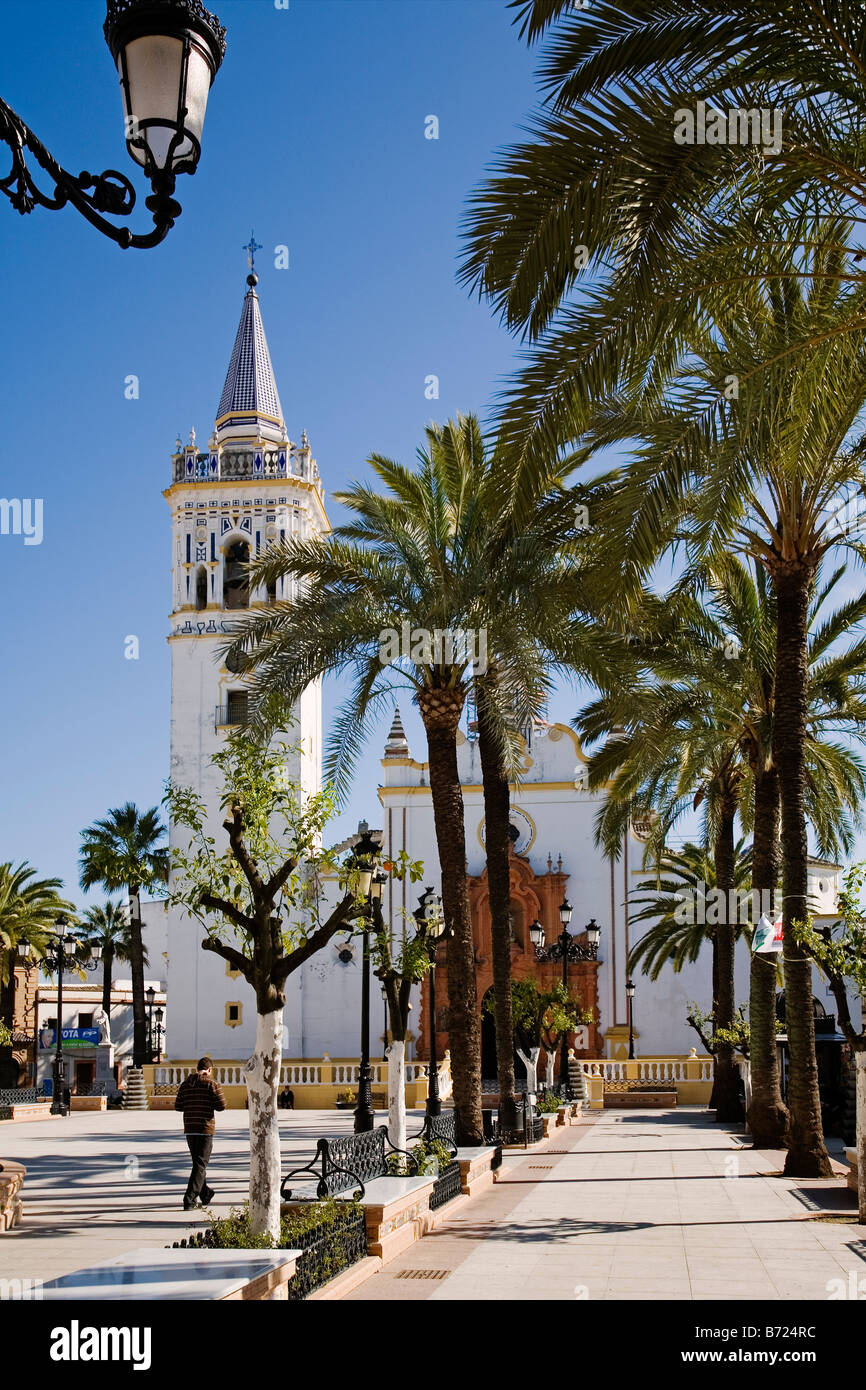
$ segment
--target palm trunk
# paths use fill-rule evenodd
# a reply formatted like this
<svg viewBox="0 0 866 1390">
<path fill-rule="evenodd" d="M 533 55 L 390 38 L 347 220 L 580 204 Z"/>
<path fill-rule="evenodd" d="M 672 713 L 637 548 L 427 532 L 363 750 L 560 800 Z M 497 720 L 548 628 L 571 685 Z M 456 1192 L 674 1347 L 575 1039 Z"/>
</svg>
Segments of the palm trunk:
<svg viewBox="0 0 866 1390">
<path fill-rule="evenodd" d="M 277 1115 L 277 1100 L 282 1052 L 283 1008 L 257 1013 L 255 1051 L 243 1067 L 248 1092 L 250 1148 L 249 1204 L 250 1230 L 253 1235 L 269 1234 L 275 1241 L 279 1238 L 280 1220 L 280 1142 Z"/>
<path fill-rule="evenodd" d="M 750 1045 L 751 1097 L 747 1118 L 755 1149 L 772 1149 L 786 1147 L 790 1115 L 782 1098 L 776 1039 L 776 955 L 753 955 L 750 966 Z M 778 845 L 779 787 L 776 769 L 772 765 L 755 770 L 753 849 L 752 854 L 752 880 L 755 923 L 766 901 L 772 904 L 778 882 Z"/>
<path fill-rule="evenodd" d="M 0 983 L 0 1019 L 11 1032 L 14 1022 L 15 980 L 15 961 L 18 948 L 4 953 L 5 961 L 9 971 L 9 979 L 4 983 Z M 0 970 L 4 962 L 0 959 Z"/>
<path fill-rule="evenodd" d="M 793 922 L 807 920 L 808 850 L 804 807 L 807 676 L 808 598 L 812 571 L 802 565 L 775 574 L 777 613 L 776 688 L 773 733 L 773 759 L 779 775 L 783 869 L 785 1002 L 789 1055 L 789 1081 L 788 1102 L 791 1120 L 789 1147 L 783 1172 L 790 1177 L 830 1177 L 832 1170 L 823 1137 L 814 1032 L 811 959 L 793 937 Z"/>
<path fill-rule="evenodd" d="M 734 833 L 735 807 L 726 806 L 723 810 L 714 848 L 716 887 L 724 893 L 723 921 L 719 922 L 716 929 L 718 971 L 717 1002 L 714 1017 L 714 1030 L 729 1029 L 733 1026 L 736 1011 L 734 977 L 735 927 L 730 921 L 730 891 L 733 887 L 735 858 Z M 716 1048 L 715 1106 L 718 1122 L 734 1122 L 743 1118 L 738 1089 L 739 1073 L 734 1060 L 733 1047 L 728 1043 L 717 1043 Z"/>
<path fill-rule="evenodd" d="M 133 1067 L 138 1068 L 150 1060 L 147 1049 L 147 1026 L 144 987 L 144 957 L 140 914 L 130 911 L 130 964 L 133 1018 Z M 135 891 L 133 885 L 129 885 L 130 904 L 135 900 Z"/>
<path fill-rule="evenodd" d="M 458 1144 L 474 1147 L 482 1143 L 480 1028 L 477 1006 L 474 945 L 468 901 L 463 797 L 458 772 L 455 736 L 464 698 L 456 692 L 427 687 L 419 693 L 418 701 L 427 736 L 431 795 L 440 867 L 444 918 L 447 932 L 448 1026 Z"/>
<path fill-rule="evenodd" d="M 514 1129 L 517 1123 L 515 1095 L 514 1050 L 511 986 L 510 857 L 510 789 L 503 750 L 495 728 L 490 698 L 484 680 L 477 680 L 476 685 L 480 757 L 482 770 L 485 817 L 485 840 L 491 925 L 494 1004 L 500 1120 L 507 1129 Z"/>
<path fill-rule="evenodd" d="M 112 975 L 112 970 L 114 955 L 113 945 L 105 944 L 103 954 L 103 974 L 102 997 L 102 1007 L 107 1019 L 110 1018 Z"/>
<path fill-rule="evenodd" d="M 711 1006 L 712 1017 L 714 1021 L 718 1016 L 719 957 L 717 927 L 710 927 L 707 932 L 711 945 L 711 987 L 712 991 Z M 717 1103 L 718 1083 L 718 1063 L 717 1056 L 713 1052 L 713 1069 L 711 1093 L 708 1103 L 708 1109 L 715 1110 Z M 708 1046 L 708 1051 L 713 1051 Z"/>
</svg>

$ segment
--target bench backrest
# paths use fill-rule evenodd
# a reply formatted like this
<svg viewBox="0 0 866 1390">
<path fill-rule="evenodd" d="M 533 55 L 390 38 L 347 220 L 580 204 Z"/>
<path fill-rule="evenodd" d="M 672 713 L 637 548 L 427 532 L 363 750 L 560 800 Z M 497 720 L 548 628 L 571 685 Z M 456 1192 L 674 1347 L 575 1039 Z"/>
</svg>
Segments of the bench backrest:
<svg viewBox="0 0 866 1390">
<path fill-rule="evenodd" d="M 351 1187 L 354 1179 L 360 1179 L 362 1184 L 387 1175 L 386 1150 L 387 1129 L 380 1126 L 366 1132 L 322 1140 L 324 1167 L 323 1178 L 330 1196 Z"/>
</svg>

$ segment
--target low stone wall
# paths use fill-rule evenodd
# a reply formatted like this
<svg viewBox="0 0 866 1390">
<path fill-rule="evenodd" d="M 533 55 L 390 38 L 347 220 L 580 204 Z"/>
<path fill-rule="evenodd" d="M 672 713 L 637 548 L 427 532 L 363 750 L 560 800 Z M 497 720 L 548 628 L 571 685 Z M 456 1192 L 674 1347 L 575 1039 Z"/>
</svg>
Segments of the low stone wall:
<svg viewBox="0 0 866 1390">
<path fill-rule="evenodd" d="M 70 1099 L 70 1107 L 72 1111 L 105 1111 L 107 1107 L 107 1098 L 103 1095 L 99 1096 L 95 1095 L 84 1096 L 73 1095 Z"/>
<path fill-rule="evenodd" d="M 22 1165 L 8 1160 L 1 1160 L 0 1165 L 0 1233 L 4 1233 L 20 1222 L 22 1215 L 22 1200 L 20 1195 L 26 1171 Z"/>
<path fill-rule="evenodd" d="M 661 1109 L 676 1108 L 678 1096 L 676 1089 L 665 1092 L 653 1091 L 606 1091 L 604 1095 L 604 1109 L 648 1109 L 657 1108 Z"/>
</svg>

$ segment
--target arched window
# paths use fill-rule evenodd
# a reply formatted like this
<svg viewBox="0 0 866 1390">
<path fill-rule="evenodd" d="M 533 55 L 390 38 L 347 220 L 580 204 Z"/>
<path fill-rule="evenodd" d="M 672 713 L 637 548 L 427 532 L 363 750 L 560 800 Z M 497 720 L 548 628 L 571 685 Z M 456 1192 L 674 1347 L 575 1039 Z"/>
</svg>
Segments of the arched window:
<svg viewBox="0 0 866 1390">
<path fill-rule="evenodd" d="M 272 606 L 276 604 L 277 600 L 277 588 L 276 579 L 271 579 L 267 585 L 267 603 Z"/>
<path fill-rule="evenodd" d="M 231 544 L 226 552 L 224 564 L 223 599 L 223 607 L 230 610 L 249 607 L 249 583 L 245 567 L 249 560 L 249 546 L 246 542 L 238 540 Z"/>
<path fill-rule="evenodd" d="M 208 577 L 206 568 L 200 565 L 196 573 L 196 582 L 195 605 L 197 611 L 200 611 L 207 606 L 208 598 Z"/>
</svg>

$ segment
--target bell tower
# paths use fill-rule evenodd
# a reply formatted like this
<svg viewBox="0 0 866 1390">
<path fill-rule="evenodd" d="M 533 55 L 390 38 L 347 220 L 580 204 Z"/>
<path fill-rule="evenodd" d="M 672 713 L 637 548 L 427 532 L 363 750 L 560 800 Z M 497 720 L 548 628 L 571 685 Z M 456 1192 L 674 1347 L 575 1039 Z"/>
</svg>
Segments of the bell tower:
<svg viewBox="0 0 866 1390">
<path fill-rule="evenodd" d="M 170 777 L 174 783 L 194 787 L 208 808 L 210 832 L 221 849 L 226 836 L 221 826 L 218 773 L 210 761 L 230 730 L 247 721 L 248 695 L 244 681 L 219 658 L 218 651 L 239 611 L 266 607 L 294 597 L 293 581 L 280 579 L 274 588 L 249 589 L 244 566 L 274 543 L 286 539 L 310 539 L 329 531 L 321 480 L 305 431 L 296 444 L 288 436 L 261 315 L 253 265 L 256 245 L 253 237 L 248 249 L 250 269 L 238 327 L 212 433 L 203 451 L 192 429 L 187 445 L 178 440 L 172 459 L 172 482 L 164 493 L 172 515 L 172 549 Z M 200 949 L 200 932 L 190 920 L 170 908 L 169 943 L 169 985 L 173 999 L 166 1055 L 186 1059 L 207 1051 L 219 1057 L 247 1056 L 255 1036 L 255 1014 L 237 981 L 225 975 L 225 963 Z M 290 756 L 289 775 L 310 793 L 321 786 L 321 686 L 315 681 L 298 701 L 285 740 L 299 749 Z"/>
</svg>

